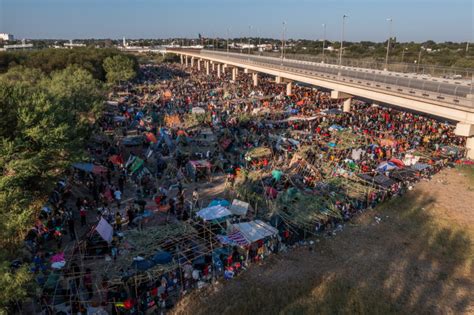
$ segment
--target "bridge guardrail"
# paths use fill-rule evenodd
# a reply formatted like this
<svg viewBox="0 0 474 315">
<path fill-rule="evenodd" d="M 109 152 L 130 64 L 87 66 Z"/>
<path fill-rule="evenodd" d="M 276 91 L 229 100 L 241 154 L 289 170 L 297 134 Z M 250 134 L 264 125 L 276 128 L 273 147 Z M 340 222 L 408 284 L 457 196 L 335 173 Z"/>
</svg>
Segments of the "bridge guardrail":
<svg viewBox="0 0 474 315">
<path fill-rule="evenodd" d="M 474 107 L 474 99 L 472 96 L 472 86 L 465 86 L 440 82 L 417 79 L 409 76 L 391 75 L 381 74 L 376 72 L 372 73 L 365 71 L 358 72 L 344 67 L 339 67 L 332 65 L 323 72 L 319 66 L 313 63 L 295 60 L 275 58 L 213 51 L 202 51 L 201 54 L 206 55 L 224 56 L 228 59 L 232 59 L 244 63 L 255 64 L 261 66 L 309 75 L 314 75 L 333 80 L 353 84 L 362 84 L 370 88 L 394 92 L 396 93 L 430 99 L 450 104 L 470 107 Z"/>
</svg>

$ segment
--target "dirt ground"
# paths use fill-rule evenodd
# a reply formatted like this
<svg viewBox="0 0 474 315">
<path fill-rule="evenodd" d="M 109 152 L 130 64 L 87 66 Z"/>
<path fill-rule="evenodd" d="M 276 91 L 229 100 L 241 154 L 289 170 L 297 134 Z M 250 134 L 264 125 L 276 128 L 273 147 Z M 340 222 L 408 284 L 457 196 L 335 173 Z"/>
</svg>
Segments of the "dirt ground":
<svg viewBox="0 0 474 315">
<path fill-rule="evenodd" d="M 405 313 L 454 314 L 474 314 L 474 170 L 448 169 L 435 176 L 431 181 L 418 183 L 415 188 L 403 197 L 393 200 L 363 214 L 353 220 L 334 236 L 315 239 L 314 246 L 302 246 L 269 258 L 260 265 L 255 265 L 235 279 L 225 282 L 221 280 L 215 285 L 184 297 L 174 309 L 175 314 L 344 314 L 352 313 L 389 314 Z"/>
</svg>

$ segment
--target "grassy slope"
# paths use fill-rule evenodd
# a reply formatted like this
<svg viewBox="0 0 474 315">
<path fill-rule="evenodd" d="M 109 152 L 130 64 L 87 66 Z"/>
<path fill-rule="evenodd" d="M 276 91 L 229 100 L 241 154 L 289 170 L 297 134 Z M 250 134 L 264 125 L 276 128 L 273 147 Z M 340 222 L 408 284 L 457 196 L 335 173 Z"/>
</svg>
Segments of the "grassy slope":
<svg viewBox="0 0 474 315">
<path fill-rule="evenodd" d="M 458 170 L 449 170 L 448 177 L 436 178 L 428 183 L 424 183 L 402 198 L 396 199 L 363 214 L 336 236 L 331 238 L 321 238 L 313 251 L 303 248 L 270 258 L 261 266 L 255 266 L 237 279 L 217 286 L 205 293 L 193 294 L 183 300 L 176 309 L 175 313 L 192 314 L 335 314 L 362 313 L 381 314 L 404 313 L 474 313 L 474 264 L 474 225 L 471 220 L 474 215 L 474 167 L 460 170 L 466 175 L 461 176 Z M 439 196 L 449 188 L 457 193 L 447 201 Z M 461 214 L 468 214 L 470 218 L 456 217 L 452 218 L 446 214 L 459 209 Z M 382 217 L 381 223 L 375 223 L 374 216 Z"/>
</svg>

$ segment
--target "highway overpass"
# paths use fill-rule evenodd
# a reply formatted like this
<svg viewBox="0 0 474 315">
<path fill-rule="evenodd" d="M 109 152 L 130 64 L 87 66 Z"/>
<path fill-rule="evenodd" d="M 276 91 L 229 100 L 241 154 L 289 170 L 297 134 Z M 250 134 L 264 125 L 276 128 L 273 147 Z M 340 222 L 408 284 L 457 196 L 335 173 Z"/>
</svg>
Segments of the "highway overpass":
<svg viewBox="0 0 474 315">
<path fill-rule="evenodd" d="M 183 49 L 167 49 L 167 52 L 176 54 L 181 57 L 181 62 L 189 66 L 195 66 L 209 74 L 211 70 L 216 72 L 219 77 L 226 69 L 231 69 L 234 81 L 240 68 L 252 75 L 254 85 L 258 85 L 258 74 L 262 73 L 275 76 L 277 83 L 287 83 L 287 93 L 290 94 L 293 82 L 300 82 L 331 90 L 332 98 L 345 99 L 344 106 L 344 111 L 350 111 L 350 102 L 352 97 L 358 97 L 371 100 L 375 103 L 380 103 L 392 105 L 412 111 L 416 111 L 458 122 L 456 128 L 456 134 L 467 137 L 468 156 L 474 159 L 474 99 L 472 82 L 458 81 L 436 78 L 430 78 L 408 74 L 325 64 L 288 59 L 233 53 L 203 50 Z"/>
</svg>

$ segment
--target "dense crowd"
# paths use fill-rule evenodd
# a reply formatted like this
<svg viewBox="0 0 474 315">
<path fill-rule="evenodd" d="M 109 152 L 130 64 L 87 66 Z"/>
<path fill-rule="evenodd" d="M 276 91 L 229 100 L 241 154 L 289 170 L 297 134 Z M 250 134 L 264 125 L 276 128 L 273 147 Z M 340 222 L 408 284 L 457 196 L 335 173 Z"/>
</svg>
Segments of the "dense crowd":
<svg viewBox="0 0 474 315">
<path fill-rule="evenodd" d="M 41 307 L 44 314 L 114 314 L 123 313 L 144 314 L 151 309 L 164 309 L 172 306 L 178 298 L 190 290 L 204 286 L 219 276 L 230 279 L 250 265 L 303 239 L 309 233 L 332 233 L 352 216 L 389 198 L 400 195 L 420 179 L 427 178 L 440 169 L 462 160 L 464 138 L 455 136 L 452 124 L 418 114 L 353 100 L 350 113 L 342 112 L 342 100 L 332 100 L 329 93 L 295 83 L 291 95 L 286 95 L 286 86 L 264 76 L 259 78 L 259 86 L 254 86 L 250 75 L 241 73 L 234 83 L 228 71 L 220 78 L 175 64 L 142 66 L 139 79 L 117 87 L 111 95 L 103 116 L 96 124 L 96 136 L 90 140 L 88 148 L 90 160 L 75 164 L 58 184 L 25 240 L 32 272 L 40 289 L 34 297 L 36 307 Z M 260 188 L 268 205 L 295 191 L 322 199 L 342 216 L 328 216 L 300 225 L 291 220 L 288 209 L 271 214 L 269 209 L 251 210 L 247 215 L 214 222 L 204 222 L 195 214 L 208 203 L 222 200 L 202 193 L 202 187 L 214 177 L 226 175 L 229 192 L 242 183 L 237 179 L 251 172 L 262 172 Z M 142 253 L 147 251 L 127 239 L 138 232 L 144 238 L 157 228 L 185 224 L 195 231 L 196 240 L 182 238 L 176 242 L 168 235 L 160 245 L 163 251 L 155 261 L 179 261 L 177 265 L 160 273 L 148 273 L 146 279 L 136 280 L 145 260 Z M 273 223 L 280 212 L 281 219 L 273 225 L 277 232 L 249 244 L 239 243 L 239 234 L 229 230 L 229 224 L 251 222 L 257 218 Z M 345 195 L 332 198 L 335 193 L 324 188 L 334 177 L 370 187 L 361 199 Z M 133 261 L 135 268 L 116 267 L 123 256 L 132 251 L 138 249 Z M 249 151 L 264 147 L 269 153 L 259 156 L 250 156 Z M 109 240 L 105 236 L 109 226 L 113 228 Z M 206 249 L 202 255 L 196 254 L 198 246 Z M 113 279 L 112 270 L 116 270 L 120 281 Z"/>
</svg>

